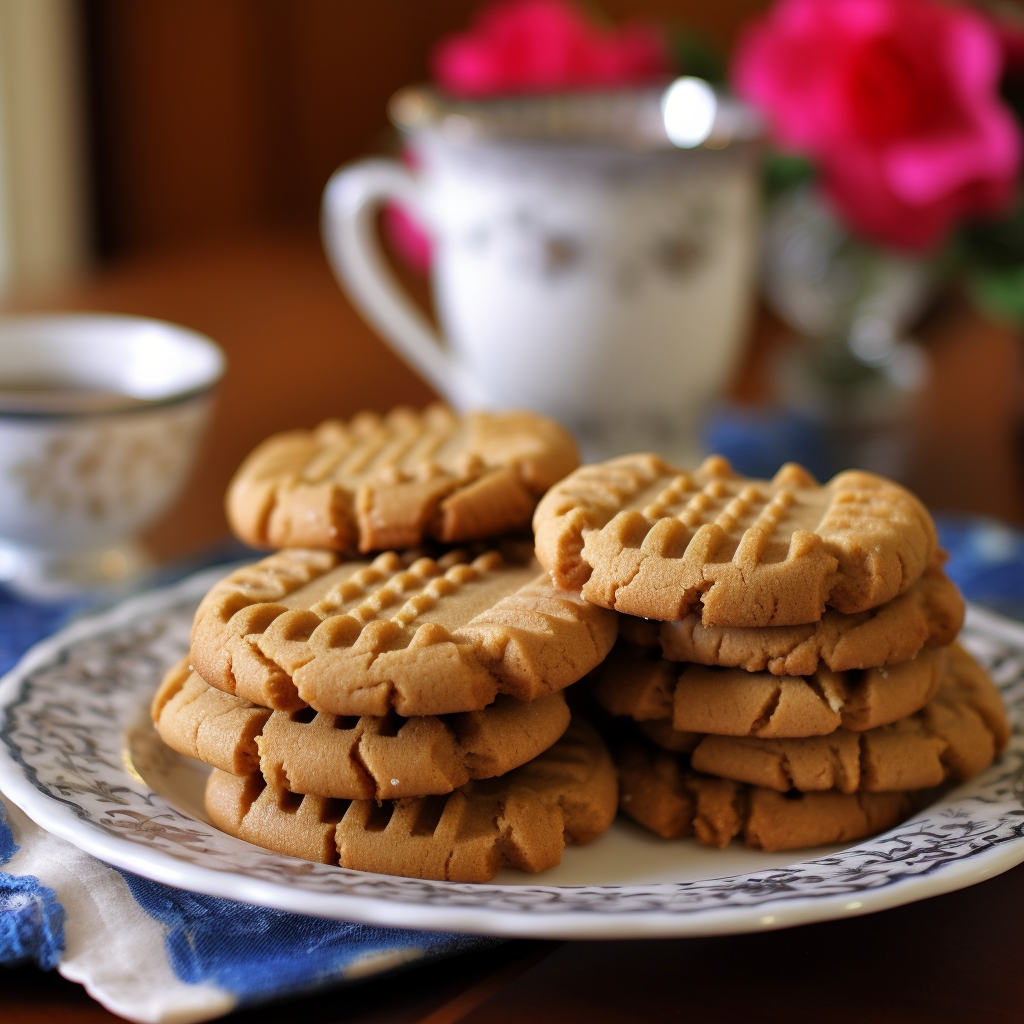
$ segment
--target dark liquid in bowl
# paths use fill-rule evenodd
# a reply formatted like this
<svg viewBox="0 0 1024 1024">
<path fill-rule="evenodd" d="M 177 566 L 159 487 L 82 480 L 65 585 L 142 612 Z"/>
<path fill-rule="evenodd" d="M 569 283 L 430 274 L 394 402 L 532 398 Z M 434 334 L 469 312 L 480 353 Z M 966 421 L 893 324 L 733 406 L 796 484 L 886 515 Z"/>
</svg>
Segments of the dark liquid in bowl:
<svg viewBox="0 0 1024 1024">
<path fill-rule="evenodd" d="M 150 403 L 146 400 L 85 382 L 56 377 L 32 377 L 8 378 L 0 375 L 0 414 L 64 414 L 112 412 L 141 407 Z"/>
</svg>

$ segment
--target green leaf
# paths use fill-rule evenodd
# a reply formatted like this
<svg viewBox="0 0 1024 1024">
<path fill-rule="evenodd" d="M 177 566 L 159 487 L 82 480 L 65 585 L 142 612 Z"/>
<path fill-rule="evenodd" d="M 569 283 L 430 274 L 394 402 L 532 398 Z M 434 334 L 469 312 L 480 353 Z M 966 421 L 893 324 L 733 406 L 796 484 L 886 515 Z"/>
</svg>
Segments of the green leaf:
<svg viewBox="0 0 1024 1024">
<path fill-rule="evenodd" d="M 1024 190 L 1020 190 L 1014 203 L 1007 212 L 998 217 L 966 224 L 958 236 L 958 250 L 970 270 L 974 265 L 993 270 L 1010 270 L 1024 264 Z"/>
<path fill-rule="evenodd" d="M 813 165 L 807 160 L 797 155 L 770 150 L 765 157 L 763 167 L 763 177 L 766 201 L 771 201 L 791 189 L 812 179 L 814 175 Z"/>
<path fill-rule="evenodd" d="M 717 43 L 705 36 L 690 29 L 676 26 L 670 31 L 670 41 L 673 58 L 679 73 L 703 78 L 714 85 L 721 86 L 726 85 L 726 58 L 724 50 Z"/>
<path fill-rule="evenodd" d="M 1008 322 L 1018 327 L 1024 327 L 1024 263 L 1017 266 L 999 269 L 987 268 L 977 268 L 968 273 L 968 281 L 973 297 L 983 312 L 995 319 Z"/>
</svg>

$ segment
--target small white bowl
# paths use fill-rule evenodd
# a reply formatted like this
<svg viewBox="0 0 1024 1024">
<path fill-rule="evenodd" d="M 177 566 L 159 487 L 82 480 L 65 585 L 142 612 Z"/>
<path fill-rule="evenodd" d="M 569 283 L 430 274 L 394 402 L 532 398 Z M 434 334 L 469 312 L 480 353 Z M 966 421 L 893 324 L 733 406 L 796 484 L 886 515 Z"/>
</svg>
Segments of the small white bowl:
<svg viewBox="0 0 1024 1024">
<path fill-rule="evenodd" d="M 225 359 L 219 347 L 203 335 L 166 322 L 104 313 L 0 317 L 0 580 L 28 596 L 54 597 L 131 576 L 141 569 L 145 556 L 133 537 L 162 513 L 178 494 L 191 467 L 212 407 L 213 389 L 224 373 Z"/>
</svg>

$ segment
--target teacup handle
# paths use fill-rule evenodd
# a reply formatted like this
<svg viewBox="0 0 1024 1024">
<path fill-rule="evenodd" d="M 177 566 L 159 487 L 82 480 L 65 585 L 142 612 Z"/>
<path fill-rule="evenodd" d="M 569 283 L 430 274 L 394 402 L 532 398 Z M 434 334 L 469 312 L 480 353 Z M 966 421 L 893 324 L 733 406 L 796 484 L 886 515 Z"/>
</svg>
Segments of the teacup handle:
<svg viewBox="0 0 1024 1024">
<path fill-rule="evenodd" d="M 422 311 L 406 295 L 387 265 L 378 240 L 375 214 L 380 204 L 387 200 L 397 201 L 422 218 L 419 183 L 408 169 L 394 161 L 371 158 L 338 170 L 329 181 L 324 194 L 321 215 L 321 229 L 329 260 L 337 279 L 360 312 L 407 362 L 453 405 L 461 409 L 486 404 L 482 391 L 447 351 Z"/>
</svg>

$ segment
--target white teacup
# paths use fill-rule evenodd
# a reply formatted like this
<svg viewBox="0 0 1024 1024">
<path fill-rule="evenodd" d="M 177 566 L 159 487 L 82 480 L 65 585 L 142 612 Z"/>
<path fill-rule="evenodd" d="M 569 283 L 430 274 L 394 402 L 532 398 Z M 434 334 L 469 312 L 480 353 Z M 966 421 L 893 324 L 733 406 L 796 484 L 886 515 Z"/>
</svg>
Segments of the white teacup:
<svg viewBox="0 0 1024 1024">
<path fill-rule="evenodd" d="M 575 431 L 590 457 L 655 446 L 669 453 L 692 454 L 701 415 L 723 389 L 737 362 L 750 312 L 755 267 L 757 215 L 757 165 L 749 146 L 714 143 L 683 151 L 667 145 L 640 147 L 599 123 L 580 138 L 563 139 L 564 129 L 544 139 L 523 138 L 522 119 L 475 132 L 471 117 L 435 106 L 424 116 L 421 103 L 418 116 L 404 118 L 420 166 L 414 174 L 394 161 L 369 160 L 341 169 L 325 192 L 323 232 L 335 271 L 357 306 L 399 352 L 456 407 L 527 407 L 548 414 Z M 396 284 L 379 251 L 375 213 L 382 201 L 398 200 L 426 226 L 433 243 L 432 287 L 444 340 Z M 391 106 L 399 115 L 416 106 L 407 93 Z M 490 116 L 476 107 L 477 127 Z"/>
<path fill-rule="evenodd" d="M 146 557 L 133 537 L 169 506 L 185 482 L 211 409 L 213 390 L 226 365 L 220 348 L 202 335 L 168 323 L 135 317 L 93 314 L 0 318 L 0 579 L 29 596 L 56 597 L 85 588 L 129 578 L 143 567 Z"/>
</svg>

